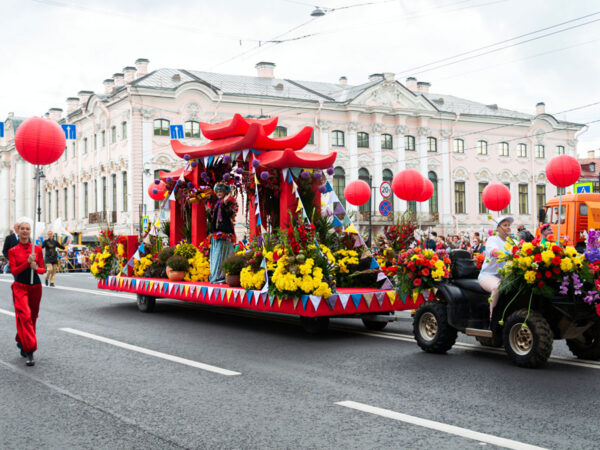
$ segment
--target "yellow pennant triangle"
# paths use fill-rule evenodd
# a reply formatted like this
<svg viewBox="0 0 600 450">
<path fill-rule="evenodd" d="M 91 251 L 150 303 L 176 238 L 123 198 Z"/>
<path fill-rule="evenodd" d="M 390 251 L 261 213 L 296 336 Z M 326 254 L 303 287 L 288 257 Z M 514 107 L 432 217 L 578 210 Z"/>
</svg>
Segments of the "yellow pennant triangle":
<svg viewBox="0 0 600 450">
<path fill-rule="evenodd" d="M 297 212 L 301 211 L 303 207 L 302 202 L 299 198 L 298 200 L 298 205 L 296 211 Z"/>
<path fill-rule="evenodd" d="M 282 300 L 281 298 L 277 298 L 278 306 L 279 307 L 281 307 Z"/>
<path fill-rule="evenodd" d="M 358 233 L 354 225 L 352 223 L 351 225 L 347 227 L 344 231 L 344 232 L 349 233 L 358 234 Z"/>
<path fill-rule="evenodd" d="M 184 290 L 184 292 L 186 296 L 189 295 L 189 285 L 185 285 Z"/>
<path fill-rule="evenodd" d="M 152 290 L 154 285 L 154 281 L 151 281 L 149 285 L 149 290 Z"/>
<path fill-rule="evenodd" d="M 395 291 L 388 291 L 388 297 L 392 306 L 393 306 L 394 303 L 396 299 L 396 296 L 397 292 Z"/>
<path fill-rule="evenodd" d="M 232 293 L 232 290 L 231 289 L 227 289 L 226 292 L 226 299 L 228 303 L 230 302 L 230 298 Z"/>
</svg>

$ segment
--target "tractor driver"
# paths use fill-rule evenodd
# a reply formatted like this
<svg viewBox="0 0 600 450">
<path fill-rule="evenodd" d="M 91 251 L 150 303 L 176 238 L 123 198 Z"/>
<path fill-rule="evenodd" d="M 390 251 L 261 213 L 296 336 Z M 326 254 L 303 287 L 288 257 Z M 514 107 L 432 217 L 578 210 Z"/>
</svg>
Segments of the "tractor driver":
<svg viewBox="0 0 600 450">
<path fill-rule="evenodd" d="M 497 258 L 499 252 L 503 251 L 507 238 L 511 232 L 510 227 L 514 220 L 511 216 L 501 216 L 495 221 L 496 225 L 496 233 L 487 240 L 485 246 L 485 251 L 486 259 L 482 266 L 478 279 L 482 289 L 490 293 L 491 300 L 490 307 L 490 316 L 498 300 L 498 289 L 501 279 L 498 271 L 504 264 L 504 262 L 498 262 Z"/>
</svg>

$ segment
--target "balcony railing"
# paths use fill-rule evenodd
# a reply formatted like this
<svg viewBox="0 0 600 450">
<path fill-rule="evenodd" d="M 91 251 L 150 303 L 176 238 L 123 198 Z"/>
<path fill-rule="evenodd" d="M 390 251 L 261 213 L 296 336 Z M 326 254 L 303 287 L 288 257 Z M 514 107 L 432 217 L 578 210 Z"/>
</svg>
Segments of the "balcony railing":
<svg viewBox="0 0 600 450">
<path fill-rule="evenodd" d="M 117 211 L 98 211 L 100 212 L 89 213 L 89 224 L 102 223 L 115 223 L 117 220 Z"/>
</svg>

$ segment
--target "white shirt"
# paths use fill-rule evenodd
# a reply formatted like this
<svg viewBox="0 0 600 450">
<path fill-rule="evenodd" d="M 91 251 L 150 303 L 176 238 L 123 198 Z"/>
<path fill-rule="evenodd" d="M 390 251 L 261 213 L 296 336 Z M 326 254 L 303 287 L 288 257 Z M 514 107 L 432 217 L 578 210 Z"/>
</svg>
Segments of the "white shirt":
<svg viewBox="0 0 600 450">
<path fill-rule="evenodd" d="M 480 281 L 489 276 L 495 276 L 499 277 L 498 270 L 504 266 L 505 262 L 498 262 L 496 257 L 492 256 L 493 250 L 503 251 L 505 246 L 505 240 L 501 239 L 498 235 L 494 235 L 489 237 L 485 244 L 485 252 L 486 260 L 483 264 L 478 279 Z"/>
</svg>

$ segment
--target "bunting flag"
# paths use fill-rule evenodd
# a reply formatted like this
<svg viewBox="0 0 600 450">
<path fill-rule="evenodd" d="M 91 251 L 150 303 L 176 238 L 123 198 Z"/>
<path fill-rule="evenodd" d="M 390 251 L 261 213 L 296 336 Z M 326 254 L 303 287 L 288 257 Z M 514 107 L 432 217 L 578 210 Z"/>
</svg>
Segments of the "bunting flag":
<svg viewBox="0 0 600 450">
<path fill-rule="evenodd" d="M 208 166 L 209 168 L 212 164 L 214 159 L 214 156 L 209 156 L 208 159 Z"/>
<path fill-rule="evenodd" d="M 252 291 L 246 291 L 246 295 L 248 304 L 250 305 L 252 302 Z"/>
<path fill-rule="evenodd" d="M 379 272 L 377 276 L 377 281 L 380 281 L 384 279 L 385 278 L 386 278 L 385 274 L 383 272 Z"/>
<path fill-rule="evenodd" d="M 295 310 L 299 301 L 299 299 L 298 298 L 294 298 L 292 299 L 293 303 L 293 309 Z"/>
<path fill-rule="evenodd" d="M 304 310 L 306 310 L 306 306 L 308 301 L 308 295 L 303 295 L 301 296 L 302 306 Z"/>
<path fill-rule="evenodd" d="M 214 288 L 213 287 L 209 287 L 207 288 L 208 296 L 209 301 L 212 301 L 211 300 L 213 297 Z"/>
<path fill-rule="evenodd" d="M 299 177 L 302 170 L 301 168 L 291 168 L 290 170 L 296 178 Z"/>
<path fill-rule="evenodd" d="M 344 208 L 341 203 L 337 203 L 335 207 L 334 208 L 333 213 L 336 215 L 342 215 L 346 213 L 345 209 Z M 346 217 L 343 219 L 346 220 Z"/>
<path fill-rule="evenodd" d="M 355 308 L 358 308 L 360 301 L 362 297 L 362 294 L 351 294 L 351 297 Z"/>
<path fill-rule="evenodd" d="M 315 295 L 310 295 L 309 297 L 312 304 L 316 313 L 323 297 Z"/>
<path fill-rule="evenodd" d="M 375 258 L 373 257 L 371 260 L 370 267 L 368 268 L 373 269 L 379 269 L 380 267 L 380 266 Z"/>
<path fill-rule="evenodd" d="M 365 304 L 366 303 L 368 308 L 370 308 L 371 304 L 374 294 L 372 293 L 366 293 L 362 295 L 365 300 Z"/>
<path fill-rule="evenodd" d="M 345 311 L 348 302 L 350 298 L 350 294 L 339 294 L 339 299 L 342 306 Z"/>
<path fill-rule="evenodd" d="M 353 224 L 350 224 L 344 231 L 345 233 L 349 233 L 358 234 L 358 232 Z"/>
<path fill-rule="evenodd" d="M 385 292 L 376 292 L 375 295 L 375 297 L 380 307 L 382 306 L 385 296 Z"/>
<path fill-rule="evenodd" d="M 335 195 L 335 193 L 329 181 L 326 181 L 325 188 L 326 186 L 326 193 L 333 192 L 334 192 Z"/>
<path fill-rule="evenodd" d="M 429 298 L 431 291 L 426 289 L 423 289 L 421 292 L 423 297 L 425 301 L 429 300 Z"/>
<path fill-rule="evenodd" d="M 260 151 L 252 148 L 250 150 L 253 154 L 258 155 L 262 154 L 261 153 Z"/>
<path fill-rule="evenodd" d="M 184 290 L 185 297 L 186 296 L 190 295 L 189 294 L 190 287 L 189 285 L 185 285 Z"/>
<path fill-rule="evenodd" d="M 247 157 L 249 153 L 249 149 L 244 149 L 243 151 L 242 149 L 243 161 L 246 161 Z"/>
<path fill-rule="evenodd" d="M 390 304 L 393 306 L 396 299 L 396 295 L 397 295 L 396 291 L 391 291 L 387 292 L 388 297 L 390 301 Z"/>
<path fill-rule="evenodd" d="M 331 205 L 335 203 L 341 203 L 336 193 L 332 191 L 327 202 L 328 205 Z"/>
<path fill-rule="evenodd" d="M 394 285 L 391 282 L 388 277 L 384 275 L 385 280 L 381 287 L 381 289 L 388 290 L 392 290 L 394 289 Z"/>
<path fill-rule="evenodd" d="M 278 307 L 280 308 L 281 306 L 282 300 L 281 298 L 277 298 Z"/>
<path fill-rule="evenodd" d="M 261 295 L 259 291 L 253 291 L 255 305 L 258 305 L 258 301 L 260 296 Z"/>
<path fill-rule="evenodd" d="M 282 168 L 282 175 L 283 181 L 287 181 L 288 171 L 289 173 L 289 168 Z M 289 181 L 288 182 L 289 184 Z"/>
<path fill-rule="evenodd" d="M 337 303 L 338 295 L 336 294 L 334 294 L 329 297 L 325 299 L 326 302 L 329 307 L 333 310 L 335 307 L 336 301 Z"/>
<path fill-rule="evenodd" d="M 208 291 L 207 287 L 203 286 L 201 289 L 201 294 L 203 298 L 206 298 L 207 291 Z"/>
<path fill-rule="evenodd" d="M 133 256 L 134 259 L 139 261 L 141 258 L 140 253 L 138 248 Z"/>
</svg>

